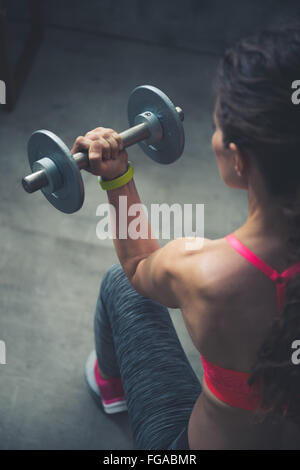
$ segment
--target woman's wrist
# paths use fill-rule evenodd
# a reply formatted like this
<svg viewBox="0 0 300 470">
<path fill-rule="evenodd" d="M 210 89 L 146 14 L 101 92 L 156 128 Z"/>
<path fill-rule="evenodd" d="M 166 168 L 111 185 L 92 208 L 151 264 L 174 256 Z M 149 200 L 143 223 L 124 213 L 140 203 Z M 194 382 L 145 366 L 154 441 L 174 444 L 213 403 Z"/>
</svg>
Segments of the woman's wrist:
<svg viewBox="0 0 300 470">
<path fill-rule="evenodd" d="M 113 175 L 113 174 L 108 177 L 101 177 L 101 180 L 104 181 L 111 181 L 118 178 L 122 176 L 128 171 L 128 167 L 129 167 L 128 163 L 127 163 L 123 171 L 118 172 L 118 174 Z"/>
<path fill-rule="evenodd" d="M 127 170 L 119 176 L 115 178 L 107 180 L 108 179 L 103 179 L 103 177 L 98 177 L 98 181 L 102 189 L 107 191 L 117 189 L 122 187 L 129 183 L 133 178 L 134 174 L 133 166 L 132 166 L 131 162 L 128 162 Z"/>
</svg>

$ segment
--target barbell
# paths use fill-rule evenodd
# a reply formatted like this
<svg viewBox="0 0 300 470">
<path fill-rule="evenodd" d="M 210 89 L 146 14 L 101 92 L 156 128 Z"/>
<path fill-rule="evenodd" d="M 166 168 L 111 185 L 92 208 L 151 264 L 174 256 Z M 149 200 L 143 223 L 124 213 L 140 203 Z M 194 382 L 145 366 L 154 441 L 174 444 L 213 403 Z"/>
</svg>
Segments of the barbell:
<svg viewBox="0 0 300 470">
<path fill-rule="evenodd" d="M 22 183 L 26 192 L 31 193 L 41 190 L 50 203 L 59 210 L 65 213 L 74 213 L 82 207 L 84 200 L 84 187 L 80 170 L 89 168 L 88 152 L 80 152 L 73 155 L 61 139 L 53 133 L 47 130 L 40 130 L 33 133 L 28 142 L 28 157 L 31 169 L 33 173 L 23 178 Z M 128 117 L 130 128 L 119 134 L 122 139 L 125 148 L 138 143 L 146 154 L 153 160 L 162 164 L 169 164 L 175 162 L 182 154 L 184 147 L 184 131 L 182 123 L 184 116 L 182 109 L 174 106 L 171 100 L 158 88 L 148 85 L 137 87 L 131 92 L 128 103 Z"/>
</svg>

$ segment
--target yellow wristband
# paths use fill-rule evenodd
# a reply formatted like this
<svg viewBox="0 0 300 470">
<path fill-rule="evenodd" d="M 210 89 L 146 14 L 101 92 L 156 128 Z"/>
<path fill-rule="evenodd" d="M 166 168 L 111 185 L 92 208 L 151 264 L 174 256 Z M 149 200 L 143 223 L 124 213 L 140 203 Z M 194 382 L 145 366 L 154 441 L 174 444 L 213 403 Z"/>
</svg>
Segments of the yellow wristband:
<svg viewBox="0 0 300 470">
<path fill-rule="evenodd" d="M 133 178 L 134 174 L 134 170 L 132 165 L 131 162 L 128 162 L 128 168 L 126 172 L 122 175 L 114 179 L 104 181 L 99 175 L 98 177 L 98 181 L 102 189 L 108 191 L 106 190 L 111 190 L 119 188 L 125 185 Z"/>
</svg>

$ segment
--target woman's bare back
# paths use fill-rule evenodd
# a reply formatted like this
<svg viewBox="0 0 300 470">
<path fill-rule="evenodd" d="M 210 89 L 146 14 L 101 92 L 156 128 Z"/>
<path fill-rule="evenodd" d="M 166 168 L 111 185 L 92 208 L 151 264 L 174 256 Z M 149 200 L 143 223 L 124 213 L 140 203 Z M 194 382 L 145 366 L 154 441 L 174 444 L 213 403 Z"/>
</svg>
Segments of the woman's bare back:
<svg viewBox="0 0 300 470">
<path fill-rule="evenodd" d="M 209 361 L 223 368 L 249 373 L 259 348 L 267 333 L 277 312 L 276 288 L 273 282 L 241 256 L 223 239 L 213 241 L 206 241 L 203 250 L 191 258 L 191 279 L 193 279 L 194 295 L 189 295 L 189 300 L 182 310 L 184 320 L 195 347 Z M 191 449 L 274 449 L 287 448 L 300 449 L 300 436 L 294 425 L 285 420 L 275 425 L 269 422 L 259 422 L 259 417 L 252 412 L 227 405 L 216 398 L 203 382 L 203 391 L 194 406 L 189 423 L 189 441 Z M 277 239 L 268 239 L 261 237 L 247 236 L 247 232 L 243 228 L 234 233 L 242 243 L 271 266 L 281 272 L 289 266 L 284 265 L 285 254 L 282 249 L 282 241 Z"/>
</svg>

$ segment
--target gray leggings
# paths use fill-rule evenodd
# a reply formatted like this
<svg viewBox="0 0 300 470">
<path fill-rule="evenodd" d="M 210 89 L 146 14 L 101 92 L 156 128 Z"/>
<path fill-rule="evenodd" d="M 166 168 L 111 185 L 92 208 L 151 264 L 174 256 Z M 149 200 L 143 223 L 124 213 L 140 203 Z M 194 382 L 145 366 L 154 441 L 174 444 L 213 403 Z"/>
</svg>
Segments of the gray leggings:
<svg viewBox="0 0 300 470">
<path fill-rule="evenodd" d="M 192 409 L 201 391 L 200 382 L 192 368 L 178 338 L 167 308 L 156 301 L 143 297 L 135 291 L 120 265 L 116 263 L 105 274 L 102 281 L 95 314 L 95 340 L 98 363 L 103 372 L 109 376 L 121 376 L 128 409 L 129 420 L 133 436 L 135 449 L 154 450 L 163 450 L 181 448 L 183 436 L 187 441 L 187 426 Z"/>
</svg>

